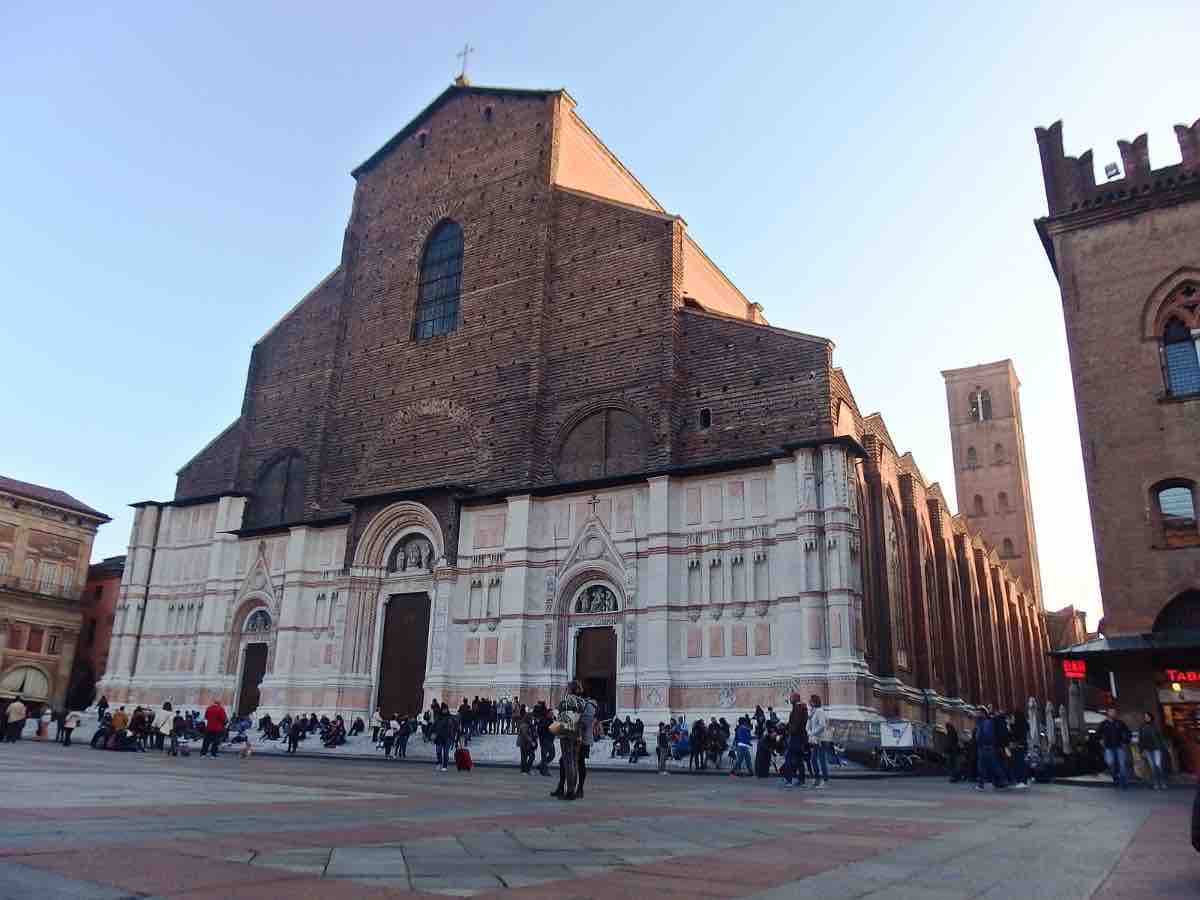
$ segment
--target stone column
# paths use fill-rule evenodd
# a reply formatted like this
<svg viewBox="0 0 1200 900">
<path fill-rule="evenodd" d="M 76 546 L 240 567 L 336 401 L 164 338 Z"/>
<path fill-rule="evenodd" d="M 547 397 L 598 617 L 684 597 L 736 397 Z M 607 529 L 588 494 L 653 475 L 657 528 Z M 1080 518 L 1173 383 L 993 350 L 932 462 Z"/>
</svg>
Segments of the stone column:
<svg viewBox="0 0 1200 900">
<path fill-rule="evenodd" d="M 670 502 L 673 483 L 668 475 L 648 479 L 648 500 L 645 512 L 644 533 L 649 556 L 638 564 L 638 606 L 655 608 L 653 612 L 637 616 L 639 662 L 638 671 L 643 689 L 642 704 L 648 716 L 665 716 L 669 714 L 670 690 L 672 675 L 670 648 L 670 604 L 681 596 L 684 602 L 690 599 L 676 589 L 679 584 L 686 584 L 686 562 L 684 557 L 676 557 L 674 566 L 669 548 L 672 523 L 670 519 Z"/>
<path fill-rule="evenodd" d="M 521 616 L 526 610 L 527 599 L 538 583 L 529 567 L 529 549 L 533 543 L 531 536 L 531 521 L 535 510 L 531 494 L 508 496 L 505 528 L 503 577 L 495 615 L 501 619 L 497 634 L 498 642 L 496 696 L 514 696 L 521 679 L 521 664 L 525 634 Z M 541 649 L 539 645 L 537 654 L 531 654 L 531 658 L 540 655 Z M 506 647 L 511 657 L 505 661 Z"/>
</svg>

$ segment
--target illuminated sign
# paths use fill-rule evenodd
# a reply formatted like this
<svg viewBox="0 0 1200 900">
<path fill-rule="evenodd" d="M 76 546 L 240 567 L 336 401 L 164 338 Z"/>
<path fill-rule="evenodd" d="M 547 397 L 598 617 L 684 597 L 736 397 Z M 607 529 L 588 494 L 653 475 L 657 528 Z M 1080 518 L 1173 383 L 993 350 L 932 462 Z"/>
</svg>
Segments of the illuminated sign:
<svg viewBox="0 0 1200 900">
<path fill-rule="evenodd" d="M 1190 670 L 1165 669 L 1166 681 L 1178 683 L 1200 683 L 1200 671 Z"/>
<path fill-rule="evenodd" d="M 1063 672 L 1066 678 L 1071 679 L 1086 679 L 1086 662 L 1083 660 L 1076 660 L 1064 659 L 1062 662 Z"/>
</svg>

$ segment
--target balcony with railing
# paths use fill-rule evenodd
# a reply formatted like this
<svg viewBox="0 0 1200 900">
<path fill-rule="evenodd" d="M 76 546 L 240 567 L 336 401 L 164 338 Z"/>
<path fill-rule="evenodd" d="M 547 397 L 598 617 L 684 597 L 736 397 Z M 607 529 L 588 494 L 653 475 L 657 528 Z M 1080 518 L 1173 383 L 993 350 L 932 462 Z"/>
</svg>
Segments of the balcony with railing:
<svg viewBox="0 0 1200 900">
<path fill-rule="evenodd" d="M 83 584 L 64 585 L 58 582 L 45 579 L 25 579 L 12 574 L 0 575 L 0 591 L 30 595 L 35 599 L 39 597 L 74 603 L 80 600 L 83 590 Z"/>
</svg>

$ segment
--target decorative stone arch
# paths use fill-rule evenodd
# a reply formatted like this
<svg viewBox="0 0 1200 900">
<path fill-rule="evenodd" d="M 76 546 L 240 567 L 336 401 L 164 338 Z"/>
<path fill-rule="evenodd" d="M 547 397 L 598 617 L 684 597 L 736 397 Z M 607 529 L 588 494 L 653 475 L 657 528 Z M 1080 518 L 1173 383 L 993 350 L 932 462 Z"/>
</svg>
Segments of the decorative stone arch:
<svg viewBox="0 0 1200 900">
<path fill-rule="evenodd" d="M 414 533 L 424 536 L 432 544 L 434 562 L 445 559 L 446 554 L 445 537 L 436 516 L 424 505 L 413 501 L 399 501 L 388 506 L 375 515 L 368 524 L 356 546 L 353 565 L 383 569 L 397 544 Z"/>
<path fill-rule="evenodd" d="M 608 560 L 598 559 L 579 564 L 565 573 L 559 584 L 560 588 L 552 606 L 554 628 L 553 649 L 547 640 L 545 666 L 564 671 L 568 668 L 568 657 L 572 632 L 592 618 L 595 624 L 612 625 L 617 632 L 619 648 L 623 630 L 620 626 L 630 605 L 630 598 L 625 589 L 625 574 Z M 573 613 L 575 600 L 586 589 L 600 584 L 611 591 L 617 602 L 617 610 L 603 613 Z M 623 655 L 618 652 L 618 669 Z"/>
<path fill-rule="evenodd" d="M 1194 586 L 1177 593 L 1159 610 L 1151 630 L 1158 633 L 1174 630 L 1200 630 L 1200 589 Z"/>
<path fill-rule="evenodd" d="M 1156 342 L 1160 341 L 1168 318 L 1173 315 L 1182 318 L 1190 329 L 1200 328 L 1200 312 L 1180 311 L 1175 303 L 1171 302 L 1176 291 L 1190 282 L 1200 288 L 1200 268 L 1184 266 L 1177 269 L 1157 284 L 1144 301 L 1140 322 L 1143 340 Z"/>
<path fill-rule="evenodd" d="M 252 591 L 244 597 L 233 617 L 228 631 L 225 661 L 225 674 L 236 675 L 239 668 L 239 659 L 246 643 L 267 643 L 268 649 L 267 672 L 272 671 L 277 632 L 273 598 L 264 591 Z M 245 632 L 244 627 L 248 619 L 259 610 L 265 611 L 270 620 L 270 628 L 265 631 Z"/>
</svg>

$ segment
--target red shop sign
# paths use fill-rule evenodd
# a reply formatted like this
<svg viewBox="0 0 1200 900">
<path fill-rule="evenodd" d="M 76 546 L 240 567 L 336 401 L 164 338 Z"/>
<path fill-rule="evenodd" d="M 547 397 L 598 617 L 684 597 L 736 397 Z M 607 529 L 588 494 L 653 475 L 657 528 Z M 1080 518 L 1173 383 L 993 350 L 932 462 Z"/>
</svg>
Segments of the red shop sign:
<svg viewBox="0 0 1200 900">
<path fill-rule="evenodd" d="M 1190 670 L 1165 669 L 1165 673 L 1169 682 L 1188 683 L 1200 683 L 1200 671 Z"/>
<path fill-rule="evenodd" d="M 1082 660 L 1078 660 L 1064 659 L 1062 662 L 1063 672 L 1066 678 L 1071 679 L 1086 679 L 1086 661 Z"/>
</svg>

